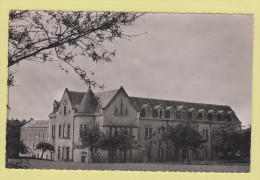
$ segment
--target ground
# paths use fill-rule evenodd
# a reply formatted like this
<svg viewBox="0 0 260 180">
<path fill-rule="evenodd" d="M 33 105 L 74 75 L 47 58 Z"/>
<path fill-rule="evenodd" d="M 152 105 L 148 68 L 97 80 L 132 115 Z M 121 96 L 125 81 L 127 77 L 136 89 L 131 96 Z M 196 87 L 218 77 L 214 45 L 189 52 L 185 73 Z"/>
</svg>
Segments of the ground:
<svg viewBox="0 0 260 180">
<path fill-rule="evenodd" d="M 240 163 L 210 164 L 204 161 L 204 164 L 196 165 L 177 164 L 167 163 L 156 163 L 158 164 L 152 163 L 117 163 L 113 164 L 109 163 L 96 163 L 92 164 L 92 163 L 87 164 L 85 163 L 63 162 L 59 162 L 44 160 L 32 159 L 28 159 L 32 169 L 55 169 L 78 170 L 110 170 L 133 171 L 160 171 L 183 172 L 219 172 L 246 173 L 250 172 L 250 167 L 248 163 Z M 16 161 L 15 159 L 11 161 Z"/>
</svg>

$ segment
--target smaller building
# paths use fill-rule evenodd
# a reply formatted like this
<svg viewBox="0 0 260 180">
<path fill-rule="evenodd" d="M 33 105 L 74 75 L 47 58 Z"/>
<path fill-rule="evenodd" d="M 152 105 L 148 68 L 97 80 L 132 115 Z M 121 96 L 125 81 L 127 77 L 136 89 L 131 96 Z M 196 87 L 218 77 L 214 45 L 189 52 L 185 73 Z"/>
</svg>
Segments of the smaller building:
<svg viewBox="0 0 260 180">
<path fill-rule="evenodd" d="M 50 142 L 49 131 L 49 120 L 31 120 L 23 126 L 21 128 L 20 135 L 20 139 L 29 149 L 29 153 L 25 154 L 21 154 L 18 156 L 23 157 L 30 157 L 41 158 L 42 152 L 41 150 L 35 149 L 38 143 L 43 142 Z M 46 151 L 43 155 L 43 159 L 51 159 L 53 158 L 52 153 L 53 152 Z"/>
</svg>

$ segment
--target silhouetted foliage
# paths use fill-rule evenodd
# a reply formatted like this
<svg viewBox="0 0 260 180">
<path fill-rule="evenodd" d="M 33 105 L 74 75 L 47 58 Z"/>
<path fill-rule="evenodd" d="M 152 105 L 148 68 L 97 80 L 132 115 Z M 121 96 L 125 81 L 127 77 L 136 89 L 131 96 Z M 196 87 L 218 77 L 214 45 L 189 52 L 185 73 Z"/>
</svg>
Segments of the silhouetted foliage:
<svg viewBox="0 0 260 180">
<path fill-rule="evenodd" d="M 213 133 L 212 134 L 211 138 L 212 145 L 216 153 L 217 152 L 221 152 L 223 153 L 223 157 L 229 161 L 231 160 L 232 156 L 234 156 L 234 154 L 239 154 L 239 156 L 250 157 L 251 134 L 251 128 L 244 130 L 240 130 L 240 128 L 238 128 L 236 124 L 230 123 L 232 124 L 226 124 L 215 129 Z"/>
<path fill-rule="evenodd" d="M 22 122 L 18 120 L 7 120 L 6 127 L 6 157 L 9 158 L 18 158 L 19 156 L 19 152 L 24 154 L 25 151 L 26 153 L 26 146 L 20 140 L 20 129 L 26 122 L 24 121 Z"/>
<path fill-rule="evenodd" d="M 54 11 L 20 11 L 12 10 L 9 14 L 9 32 L 8 67 L 26 60 L 43 63 L 47 61 L 57 61 L 61 69 L 68 73 L 68 69 L 63 64 L 69 65 L 88 85 L 104 87 L 89 79 L 89 74 L 93 74 L 93 72 L 87 72 L 75 64 L 75 57 L 82 56 L 87 59 L 91 59 L 95 62 L 103 61 L 106 62 L 111 62 L 111 58 L 115 56 L 115 51 L 110 51 L 105 48 L 104 43 L 113 42 L 118 38 L 128 39 L 137 35 L 125 35 L 121 27 L 132 25 L 136 19 L 143 15 L 139 13 L 111 12 L 76 12 Z"/>
<path fill-rule="evenodd" d="M 200 148 L 201 148 L 204 143 L 208 141 L 206 140 L 204 140 L 201 134 L 193 127 L 192 123 L 188 122 L 184 122 L 186 123 L 181 123 L 175 126 L 176 127 L 169 126 L 167 130 L 168 131 L 165 131 L 163 135 L 163 139 L 170 141 L 175 147 L 180 149 L 182 151 L 183 157 L 183 162 L 186 154 L 187 159 L 188 159 L 187 163 L 189 163 L 189 157 L 188 150 L 192 150 L 195 151 L 195 149 Z"/>
<path fill-rule="evenodd" d="M 41 142 L 37 144 L 35 148 L 36 149 L 38 149 L 42 151 L 41 160 L 43 157 L 44 152 L 48 151 L 46 150 L 53 151 L 54 151 L 54 146 L 52 144 L 45 142 Z"/>
<path fill-rule="evenodd" d="M 88 129 L 88 128 L 80 131 L 80 140 L 82 144 L 79 146 L 82 148 L 89 148 L 91 154 L 91 158 L 93 163 L 95 162 L 94 153 L 99 147 L 100 145 L 99 143 L 102 133 L 101 133 L 96 129 Z"/>
</svg>

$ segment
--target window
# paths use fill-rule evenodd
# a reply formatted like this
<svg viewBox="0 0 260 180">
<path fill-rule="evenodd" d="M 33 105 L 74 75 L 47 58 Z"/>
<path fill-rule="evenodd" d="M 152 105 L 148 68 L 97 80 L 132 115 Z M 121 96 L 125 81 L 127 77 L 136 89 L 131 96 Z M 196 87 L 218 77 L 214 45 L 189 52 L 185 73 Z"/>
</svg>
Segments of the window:
<svg viewBox="0 0 260 180">
<path fill-rule="evenodd" d="M 213 120 L 213 115 L 214 114 L 210 113 L 208 115 L 208 120 L 211 121 Z"/>
<path fill-rule="evenodd" d="M 55 135 L 55 125 L 52 125 L 52 136 L 54 139 Z"/>
<path fill-rule="evenodd" d="M 126 106 L 125 111 L 125 115 L 128 115 L 128 110 Z"/>
<path fill-rule="evenodd" d="M 163 118 L 164 117 L 164 113 L 163 108 L 161 108 L 157 111 L 159 111 L 158 115 L 159 113 L 159 118 Z"/>
<path fill-rule="evenodd" d="M 70 124 L 68 124 L 67 129 L 67 137 L 70 137 Z"/>
<path fill-rule="evenodd" d="M 53 111 L 54 115 L 56 112 L 56 108 L 57 107 L 53 106 Z"/>
<path fill-rule="evenodd" d="M 205 140 L 208 140 L 208 129 L 203 129 L 203 136 Z"/>
<path fill-rule="evenodd" d="M 151 126 L 147 126 L 145 129 L 145 134 L 146 138 L 150 138 L 152 133 L 152 127 Z"/>
<path fill-rule="evenodd" d="M 59 137 L 61 137 L 61 132 L 62 128 L 60 124 L 59 126 Z"/>
<path fill-rule="evenodd" d="M 32 143 L 32 147 L 34 150 L 34 143 Z"/>
<path fill-rule="evenodd" d="M 41 137 L 41 133 L 39 133 L 38 135 L 39 139 Z"/>
<path fill-rule="evenodd" d="M 27 139 L 27 132 L 25 135 L 25 139 Z"/>
<path fill-rule="evenodd" d="M 64 107 L 64 116 L 67 116 L 67 112 L 66 105 Z"/>
<path fill-rule="evenodd" d="M 66 148 L 66 160 L 69 160 L 69 149 L 71 148 L 67 147 Z"/>
<path fill-rule="evenodd" d="M 63 145 L 62 150 L 62 159 L 64 159 L 65 147 Z"/>
<path fill-rule="evenodd" d="M 66 137 L 66 124 L 63 124 L 63 137 Z"/>
<path fill-rule="evenodd" d="M 217 114 L 217 121 L 222 121 L 222 114 Z"/>
<path fill-rule="evenodd" d="M 60 159 L 60 155 L 61 153 L 60 152 L 61 150 L 59 145 L 58 147 L 58 159 Z"/>
<path fill-rule="evenodd" d="M 198 114 L 198 119 L 201 120 L 202 120 L 202 113 L 200 111 Z"/>
<path fill-rule="evenodd" d="M 116 105 L 115 110 L 115 114 L 118 114 L 118 109 Z"/>
<path fill-rule="evenodd" d="M 120 101 L 120 114 L 123 114 L 123 103 L 124 102 Z"/>
<path fill-rule="evenodd" d="M 118 134 L 118 130 L 116 125 L 114 135 L 117 136 Z"/>
<path fill-rule="evenodd" d="M 44 140 L 45 136 L 44 132 L 42 135 L 42 139 Z"/>
<path fill-rule="evenodd" d="M 34 139 L 36 136 L 35 132 L 33 135 Z"/>
<path fill-rule="evenodd" d="M 29 149 L 31 149 L 31 144 L 29 142 Z"/>
<path fill-rule="evenodd" d="M 100 130 L 100 126 L 99 123 L 96 123 L 96 129 L 99 133 Z"/>
</svg>

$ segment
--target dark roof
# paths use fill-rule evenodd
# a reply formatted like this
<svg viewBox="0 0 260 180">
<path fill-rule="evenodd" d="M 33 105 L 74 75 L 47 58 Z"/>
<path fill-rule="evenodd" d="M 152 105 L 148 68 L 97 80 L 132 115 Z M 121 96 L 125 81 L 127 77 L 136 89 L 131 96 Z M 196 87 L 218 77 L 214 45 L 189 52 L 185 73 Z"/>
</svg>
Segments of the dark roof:
<svg viewBox="0 0 260 180">
<path fill-rule="evenodd" d="M 40 128 L 48 128 L 49 126 L 49 120 L 32 120 L 30 121 L 26 124 L 23 126 L 21 127 L 24 128 L 35 128 L 33 127 Z"/>
<path fill-rule="evenodd" d="M 78 111 L 79 112 L 88 113 L 93 114 L 96 110 L 98 103 L 96 98 L 93 92 L 89 89 L 85 94 L 79 106 Z"/>
<path fill-rule="evenodd" d="M 114 90 L 104 91 L 96 93 L 94 93 L 94 97 L 95 96 L 98 103 L 97 107 L 96 108 L 96 112 L 100 112 L 101 109 L 106 107 L 116 94 L 119 90 L 120 89 L 116 89 Z M 84 96 L 85 96 L 86 92 L 69 91 L 69 90 L 67 91 L 73 108 L 78 109 Z"/>
<path fill-rule="evenodd" d="M 160 105 L 165 109 L 170 106 L 171 106 L 176 110 L 180 108 L 180 106 L 186 107 L 187 109 L 192 108 L 196 108 L 197 110 L 202 109 L 220 111 L 225 111 L 225 112 L 229 111 L 233 111 L 230 106 L 224 105 L 206 104 L 202 103 L 198 103 L 179 101 L 168 100 L 156 99 L 146 98 L 134 97 L 130 97 L 129 96 L 130 100 L 136 109 L 137 111 L 141 111 L 144 104 L 149 104 L 149 105 L 153 110 L 156 106 Z M 155 111 L 153 111 L 153 116 L 156 116 Z"/>
</svg>

